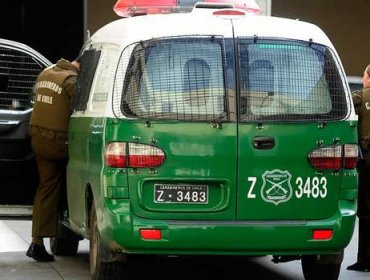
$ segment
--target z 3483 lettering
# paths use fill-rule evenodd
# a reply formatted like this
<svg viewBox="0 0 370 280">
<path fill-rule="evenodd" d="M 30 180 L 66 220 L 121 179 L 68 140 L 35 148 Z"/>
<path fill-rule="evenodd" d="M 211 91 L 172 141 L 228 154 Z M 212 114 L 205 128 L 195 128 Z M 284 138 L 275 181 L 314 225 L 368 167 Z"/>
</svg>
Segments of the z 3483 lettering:
<svg viewBox="0 0 370 280">
<path fill-rule="evenodd" d="M 292 185 L 294 190 L 294 196 L 299 199 L 304 198 L 302 197 L 317 199 L 324 198 L 328 195 L 327 182 L 327 177 L 314 177 L 309 177 L 305 178 L 301 177 L 297 177 L 294 184 Z M 247 199 L 256 199 L 256 186 L 258 186 L 257 181 L 258 181 L 257 177 L 248 177 L 248 182 L 250 183 L 247 194 Z"/>
</svg>

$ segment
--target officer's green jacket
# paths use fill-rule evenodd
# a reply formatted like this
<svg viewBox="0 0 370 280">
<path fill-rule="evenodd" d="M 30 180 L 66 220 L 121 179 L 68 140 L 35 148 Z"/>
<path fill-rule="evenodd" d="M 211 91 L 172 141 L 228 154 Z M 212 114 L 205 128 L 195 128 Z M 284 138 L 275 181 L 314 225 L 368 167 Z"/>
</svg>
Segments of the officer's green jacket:
<svg viewBox="0 0 370 280">
<path fill-rule="evenodd" d="M 365 89 L 354 91 L 352 94 L 356 114 L 359 116 L 358 121 L 358 134 L 361 147 L 364 151 L 368 151 L 370 147 L 369 143 L 370 123 L 370 88 L 363 88 Z"/>
<path fill-rule="evenodd" d="M 38 77 L 35 83 L 34 90 L 34 106 L 30 121 L 30 134 L 37 137 L 38 129 L 49 130 L 66 136 L 68 128 L 69 118 L 71 114 L 70 101 L 75 91 L 75 84 L 77 77 L 78 70 L 68 60 L 60 59 L 57 63 L 43 70 Z"/>
</svg>

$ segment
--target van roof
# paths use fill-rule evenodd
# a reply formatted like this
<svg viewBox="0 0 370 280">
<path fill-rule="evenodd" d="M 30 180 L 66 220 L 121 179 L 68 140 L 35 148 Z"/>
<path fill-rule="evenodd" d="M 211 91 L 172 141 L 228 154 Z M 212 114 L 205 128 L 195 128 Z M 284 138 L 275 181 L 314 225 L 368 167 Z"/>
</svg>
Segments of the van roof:
<svg viewBox="0 0 370 280">
<path fill-rule="evenodd" d="M 88 43 L 111 43 L 119 46 L 124 47 L 131 43 L 147 39 L 174 36 L 199 35 L 220 35 L 226 37 L 232 37 L 230 25 L 230 20 L 232 20 L 235 27 L 235 36 L 245 36 L 274 37 L 301 40 L 307 41 L 310 40 L 317 43 L 329 46 L 333 49 L 332 43 L 322 30 L 317 26 L 310 23 L 292 19 L 267 16 L 251 15 L 247 14 L 242 16 L 216 16 L 211 13 L 204 13 L 190 12 L 192 13 L 146 15 L 119 19 L 104 26 L 94 33 L 90 38 Z"/>
</svg>

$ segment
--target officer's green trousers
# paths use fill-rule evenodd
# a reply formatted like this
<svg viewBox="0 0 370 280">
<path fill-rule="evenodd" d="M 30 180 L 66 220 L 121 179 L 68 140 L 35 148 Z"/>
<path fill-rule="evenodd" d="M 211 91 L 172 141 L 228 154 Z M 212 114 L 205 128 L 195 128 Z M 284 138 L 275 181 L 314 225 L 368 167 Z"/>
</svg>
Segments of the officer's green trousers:
<svg viewBox="0 0 370 280">
<path fill-rule="evenodd" d="M 64 192 L 65 184 L 65 175 L 67 159 L 67 146 L 65 141 L 52 139 L 45 139 L 34 137 L 32 137 L 32 147 L 36 157 L 39 176 L 39 184 L 37 188 L 33 206 L 32 229 L 32 237 L 53 237 L 56 235 L 58 222 L 58 211 L 61 194 Z"/>
</svg>

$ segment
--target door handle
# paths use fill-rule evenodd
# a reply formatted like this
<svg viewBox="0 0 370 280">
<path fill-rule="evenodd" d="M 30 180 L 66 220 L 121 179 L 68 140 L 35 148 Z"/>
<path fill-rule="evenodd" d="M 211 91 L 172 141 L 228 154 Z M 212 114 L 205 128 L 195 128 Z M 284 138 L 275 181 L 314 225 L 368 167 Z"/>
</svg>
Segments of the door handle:
<svg viewBox="0 0 370 280">
<path fill-rule="evenodd" d="M 253 138 L 253 146 L 254 148 L 263 150 L 270 149 L 274 148 L 275 144 L 275 140 L 273 137 L 265 136 L 257 136 Z"/>
</svg>

